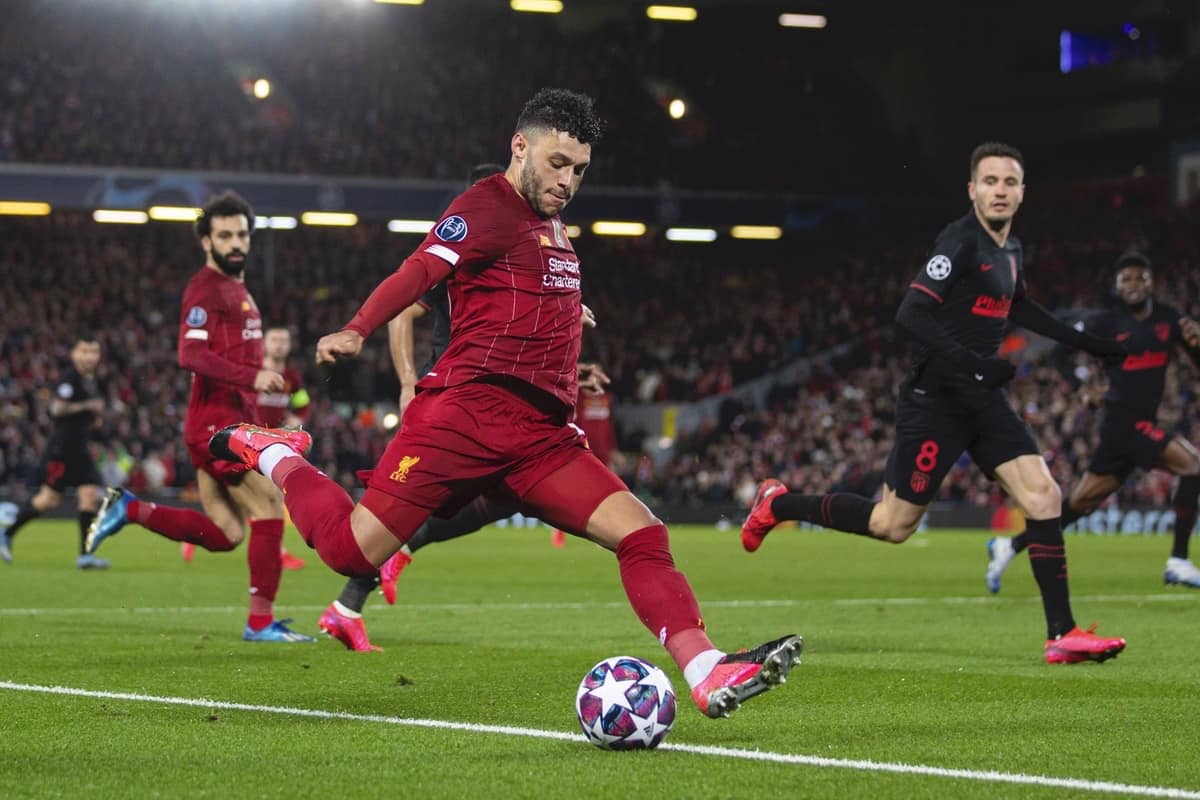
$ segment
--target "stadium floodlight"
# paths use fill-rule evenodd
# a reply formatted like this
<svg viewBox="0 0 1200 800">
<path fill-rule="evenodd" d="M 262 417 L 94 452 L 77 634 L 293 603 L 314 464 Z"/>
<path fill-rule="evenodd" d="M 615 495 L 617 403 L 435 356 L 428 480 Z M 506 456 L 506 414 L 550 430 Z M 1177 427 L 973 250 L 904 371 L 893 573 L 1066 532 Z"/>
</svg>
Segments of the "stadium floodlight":
<svg viewBox="0 0 1200 800">
<path fill-rule="evenodd" d="M 563 9 L 563 3 L 559 0 L 510 0 L 510 8 L 514 11 L 532 13 L 560 13 Z"/>
<path fill-rule="evenodd" d="M 716 229 L 706 228 L 694 228 L 674 227 L 666 230 L 665 237 L 668 241 L 680 242 L 710 242 L 715 241 L 718 235 Z"/>
<path fill-rule="evenodd" d="M 687 109 L 685 101 L 676 97 L 670 101 L 668 105 L 668 113 L 671 118 L 675 120 L 681 119 L 685 116 Z"/>
<path fill-rule="evenodd" d="M 93 218 L 95 222 L 102 223 L 125 224 L 146 224 L 149 218 L 145 211 L 135 210 L 126 210 L 98 209 L 93 212 Z"/>
<path fill-rule="evenodd" d="M 272 87 L 270 81 L 264 78 L 260 78 L 254 81 L 252 90 L 254 98 L 261 100 L 265 99 L 270 96 Z"/>
<path fill-rule="evenodd" d="M 646 228 L 645 223 L 630 221 L 610 221 L 600 220 L 592 223 L 592 232 L 597 235 L 622 236 L 640 236 L 645 234 Z"/>
<path fill-rule="evenodd" d="M 435 225 L 435 221 L 427 220 L 397 219 L 393 219 L 388 222 L 387 226 L 388 230 L 394 233 L 425 234 L 429 232 Z"/>
<path fill-rule="evenodd" d="M 781 238 L 783 234 L 783 229 L 777 226 L 755 225 L 734 225 L 730 231 L 730 235 L 734 238 L 743 239 L 766 240 L 775 240 Z"/>
<path fill-rule="evenodd" d="M 646 14 L 648 18 L 663 21 L 675 21 L 688 22 L 697 20 L 698 13 L 695 7 L 667 5 L 651 5 L 646 8 Z"/>
<path fill-rule="evenodd" d="M 779 24 L 784 27 L 790 27 L 816 29 L 822 29 L 828 26 L 827 19 L 824 15 L 789 13 L 784 13 L 779 16 Z"/>
<path fill-rule="evenodd" d="M 0 215 L 31 216 L 44 216 L 49 215 L 51 211 L 51 207 L 49 203 L 34 201 L 0 201 Z"/>
<path fill-rule="evenodd" d="M 566 225 L 564 230 L 568 238 L 578 238 L 582 233 L 582 228 L 577 225 Z"/>
<path fill-rule="evenodd" d="M 325 226 L 348 227 L 356 225 L 359 219 L 355 213 L 343 212 L 309 211 L 301 214 L 301 222 L 306 225 L 313 226 Z"/>
<path fill-rule="evenodd" d="M 167 221 L 194 222 L 200 215 L 202 209 L 191 207 L 161 206 L 152 206 L 148 211 L 148 215 L 150 219 L 158 221 Z"/>
<path fill-rule="evenodd" d="M 295 229 L 298 225 L 298 221 L 295 217 L 289 216 L 270 216 L 256 218 L 256 228 L 260 228 L 278 230 L 290 230 Z"/>
</svg>

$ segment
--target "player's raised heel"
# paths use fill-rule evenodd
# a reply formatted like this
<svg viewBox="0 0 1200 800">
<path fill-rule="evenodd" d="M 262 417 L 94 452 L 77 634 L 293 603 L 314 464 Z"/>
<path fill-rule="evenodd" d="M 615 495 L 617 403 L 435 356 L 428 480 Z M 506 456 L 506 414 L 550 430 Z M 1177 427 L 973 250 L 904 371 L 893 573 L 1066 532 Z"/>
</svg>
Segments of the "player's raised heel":
<svg viewBox="0 0 1200 800">
<path fill-rule="evenodd" d="M 788 492 L 786 485 L 776 479 L 772 478 L 762 482 L 758 488 L 749 513 L 743 523 L 741 537 L 744 549 L 749 552 L 754 552 L 760 547 L 764 538 L 779 522 L 772 510 L 773 498 Z"/>
<path fill-rule="evenodd" d="M 265 428 L 246 423 L 242 423 L 228 426 L 216 432 L 210 439 L 208 446 L 210 452 L 215 458 L 242 463 L 257 470 L 261 453 L 273 444 L 283 444 L 302 456 L 312 446 L 312 437 L 305 430 L 281 428 Z"/>
<path fill-rule="evenodd" d="M 711 718 L 727 717 L 745 701 L 785 682 L 792 667 L 800 663 L 803 641 L 799 635 L 790 635 L 763 644 L 751 650 L 726 655 L 705 679 L 692 690 L 692 698 L 701 711 Z"/>
<path fill-rule="evenodd" d="M 127 508 L 129 503 L 137 499 L 133 493 L 118 487 L 108 487 L 96 516 L 89 527 L 85 543 L 86 554 L 93 554 L 102 542 L 108 538 L 117 534 L 128 522 Z"/>
</svg>

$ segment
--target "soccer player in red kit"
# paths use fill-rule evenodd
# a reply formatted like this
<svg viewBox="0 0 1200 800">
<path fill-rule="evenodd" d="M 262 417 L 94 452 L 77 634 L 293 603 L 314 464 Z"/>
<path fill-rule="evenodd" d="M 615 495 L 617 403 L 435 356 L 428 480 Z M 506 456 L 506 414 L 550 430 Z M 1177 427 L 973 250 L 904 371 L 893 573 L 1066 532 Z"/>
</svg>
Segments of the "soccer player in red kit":
<svg viewBox="0 0 1200 800">
<path fill-rule="evenodd" d="M 264 354 L 262 368 L 283 375 L 284 387 L 278 391 L 259 391 L 256 396 L 257 422 L 270 427 L 298 427 L 307 419 L 309 407 L 309 396 L 304 386 L 303 377 L 300 372 L 287 364 L 291 349 L 291 333 L 286 327 L 272 327 L 265 330 L 262 337 Z M 282 569 L 303 569 L 306 562 L 281 547 Z M 196 545 L 186 541 L 181 543 L 181 552 L 184 560 L 190 562 L 193 557 Z"/>
<path fill-rule="evenodd" d="M 256 392 L 281 392 L 286 382 L 277 370 L 263 368 L 262 317 L 243 281 L 255 216 L 246 201 L 231 191 L 212 198 L 196 221 L 195 229 L 206 258 L 205 265 L 193 275 L 184 291 L 178 345 L 178 364 L 194 374 L 183 434 L 196 474 L 203 513 L 141 501 L 125 489 L 109 488 L 88 537 L 88 551 L 93 553 L 103 540 L 119 532 L 126 523 L 135 522 L 167 538 L 192 543 L 211 551 L 232 551 L 243 539 L 249 526 L 250 610 L 243 636 L 247 641 L 310 642 L 315 639 L 296 633 L 272 616 L 281 573 L 281 544 L 284 527 L 281 497 L 276 487 L 240 462 L 212 457 L 206 444 L 214 432 L 237 420 L 255 416 Z"/>
<path fill-rule="evenodd" d="M 290 331 L 283 327 L 272 327 L 264 331 L 263 346 L 264 353 L 263 368 L 279 373 L 283 378 L 283 387 L 276 391 L 258 391 L 256 401 L 258 422 L 269 427 L 297 427 L 305 421 L 308 415 L 310 399 L 304 386 L 302 374 L 287 362 L 292 348 Z"/>
<path fill-rule="evenodd" d="M 622 582 L 634 611 L 678 664 L 700 710 L 711 717 L 725 716 L 745 700 L 783 682 L 800 655 L 801 638 L 792 634 L 749 650 L 726 655 L 709 640 L 692 588 L 673 564 L 666 527 L 587 448 L 582 432 L 568 423 L 576 401 L 581 309 L 581 267 L 559 215 L 579 187 L 602 129 L 590 97 L 563 89 L 542 89 L 526 104 L 517 121 L 508 171 L 476 183 L 455 200 L 417 250 L 375 289 L 345 329 L 321 338 L 316 351 L 319 364 L 357 355 L 366 337 L 412 303 L 435 282 L 447 278 L 453 315 L 449 348 L 424 378 L 399 430 L 382 457 L 359 504 L 300 455 L 312 441 L 307 433 L 241 424 L 215 434 L 209 448 L 217 457 L 240 459 L 280 485 L 294 523 L 327 564 L 345 575 L 370 575 L 404 543 L 430 514 L 448 515 L 480 494 L 516 500 L 533 516 L 615 551 Z"/>
</svg>

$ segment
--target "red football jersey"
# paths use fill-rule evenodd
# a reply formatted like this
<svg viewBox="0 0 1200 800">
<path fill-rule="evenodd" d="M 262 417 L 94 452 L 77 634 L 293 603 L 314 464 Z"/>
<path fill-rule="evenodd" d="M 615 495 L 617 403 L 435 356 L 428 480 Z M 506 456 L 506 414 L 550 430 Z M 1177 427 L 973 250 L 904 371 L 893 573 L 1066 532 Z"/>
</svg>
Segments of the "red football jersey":
<svg viewBox="0 0 1200 800">
<path fill-rule="evenodd" d="M 219 427 L 255 418 L 254 380 L 263 363 L 263 327 L 260 313 L 245 285 L 213 268 L 204 267 L 194 275 L 184 291 L 178 344 L 178 361 L 180 366 L 194 373 L 185 423 L 185 440 L 208 439 Z"/>
<path fill-rule="evenodd" d="M 520 379 L 556 397 L 569 408 L 574 406 L 577 393 L 576 363 L 580 352 L 581 279 L 580 264 L 559 217 L 545 219 L 534 213 L 524 198 L 508 182 L 502 173 L 474 184 L 454 201 L 418 249 L 447 261 L 454 270 L 447 280 L 451 312 L 451 334 L 448 348 L 418 385 L 427 388 L 457 385 L 485 375 L 504 375 Z"/>
<path fill-rule="evenodd" d="M 260 392 L 256 394 L 257 420 L 259 424 L 269 427 L 278 427 L 283 424 L 289 412 L 303 420 L 307 414 L 309 402 L 307 394 L 304 390 L 303 379 L 300 373 L 293 368 L 287 366 L 282 373 L 285 383 L 283 390 L 276 392 Z"/>
</svg>

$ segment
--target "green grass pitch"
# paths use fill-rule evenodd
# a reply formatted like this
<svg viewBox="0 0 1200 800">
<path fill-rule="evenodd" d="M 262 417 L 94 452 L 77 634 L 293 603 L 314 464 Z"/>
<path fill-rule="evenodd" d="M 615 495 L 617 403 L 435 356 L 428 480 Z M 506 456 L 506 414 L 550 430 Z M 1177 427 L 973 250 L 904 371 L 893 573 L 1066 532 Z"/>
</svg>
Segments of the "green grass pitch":
<svg viewBox="0 0 1200 800">
<path fill-rule="evenodd" d="M 714 642 L 730 650 L 796 631 L 806 638 L 804 657 L 788 684 L 751 701 L 729 720 L 709 721 L 691 705 L 682 676 L 626 605 L 613 556 L 580 539 L 552 549 L 548 530 L 494 529 L 422 551 L 401 579 L 395 608 L 373 596 L 365 613 L 372 639 L 386 652 L 355 655 L 325 637 L 310 645 L 249 644 L 239 639 L 245 617 L 246 553 L 199 554 L 185 565 L 176 545 L 132 526 L 103 547 L 114 566 L 107 572 L 76 571 L 73 522 L 34 522 L 15 540 L 15 563 L 0 566 L 0 798 L 20 798 L 599 797 L 1044 798 L 1124 796 L 1200 797 L 1195 727 L 1200 701 L 1197 637 L 1200 594 L 1160 582 L 1169 542 L 1165 537 L 1068 537 L 1075 616 L 1131 643 L 1124 655 L 1103 665 L 1046 666 L 1041 608 L 1026 559 L 1014 561 L 1001 595 L 989 596 L 982 583 L 987 533 L 932 531 L 898 547 L 833 533 L 779 530 L 753 555 L 742 552 L 735 531 L 680 526 L 671 532 L 676 561 L 692 580 Z M 664 667 L 682 696 L 678 720 L 664 747 L 654 752 L 616 753 L 594 749 L 578 734 L 573 695 L 585 671 L 602 657 L 638 655 Z M 290 549 L 311 558 L 305 570 L 285 573 L 277 610 L 309 634 L 343 583 L 289 532 Z"/>
</svg>

